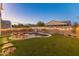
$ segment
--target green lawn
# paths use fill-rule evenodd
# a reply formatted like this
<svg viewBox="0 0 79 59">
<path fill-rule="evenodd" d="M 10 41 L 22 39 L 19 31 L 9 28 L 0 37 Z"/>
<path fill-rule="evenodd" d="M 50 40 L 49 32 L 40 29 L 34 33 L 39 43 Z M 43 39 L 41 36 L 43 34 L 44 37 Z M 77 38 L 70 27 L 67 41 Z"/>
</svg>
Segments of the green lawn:
<svg viewBox="0 0 79 59">
<path fill-rule="evenodd" d="M 51 36 L 52 37 L 44 38 L 32 38 L 27 40 L 13 41 L 14 45 L 16 46 L 16 50 L 14 54 L 12 55 L 19 56 L 56 56 L 54 55 L 61 56 L 69 56 L 70 54 L 70 56 L 74 55 L 78 55 L 79 57 L 79 39 L 68 37 L 66 37 L 62 35 L 56 35 L 58 34 Z"/>
<path fill-rule="evenodd" d="M 2 38 L 0 36 L 0 53 L 1 53 L 1 49 L 2 45 L 1 47 L 2 42 Z M 0 55 L 1 57 L 1 54 Z"/>
<path fill-rule="evenodd" d="M 0 44 L 2 44 L 2 38 L 0 36 Z"/>
</svg>

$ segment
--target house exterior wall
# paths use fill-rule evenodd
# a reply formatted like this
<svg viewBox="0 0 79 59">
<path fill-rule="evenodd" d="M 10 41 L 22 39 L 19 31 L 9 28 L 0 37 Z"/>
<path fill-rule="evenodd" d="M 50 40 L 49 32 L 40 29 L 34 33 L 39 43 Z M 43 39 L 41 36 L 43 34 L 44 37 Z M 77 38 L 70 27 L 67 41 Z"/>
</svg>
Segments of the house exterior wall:
<svg viewBox="0 0 79 59">
<path fill-rule="evenodd" d="M 10 21 L 6 21 L 2 20 L 1 23 L 1 29 L 6 29 L 11 28 L 11 22 Z"/>
<path fill-rule="evenodd" d="M 0 36 L 10 35 L 11 33 L 11 29 L 10 31 L 12 24 L 11 26 L 11 22 L 9 21 L 1 20 L 0 23 Z M 9 30 L 8 31 L 8 29 L 9 29 Z"/>
</svg>

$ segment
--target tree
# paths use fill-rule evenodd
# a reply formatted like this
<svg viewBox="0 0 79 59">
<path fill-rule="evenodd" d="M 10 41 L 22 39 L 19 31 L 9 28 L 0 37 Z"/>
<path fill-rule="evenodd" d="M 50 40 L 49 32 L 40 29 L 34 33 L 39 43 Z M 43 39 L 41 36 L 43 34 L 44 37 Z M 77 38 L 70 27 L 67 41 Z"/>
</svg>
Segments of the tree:
<svg viewBox="0 0 79 59">
<path fill-rule="evenodd" d="M 25 26 L 22 24 L 17 24 L 19 25 L 14 24 L 13 26 L 12 24 L 12 27 L 16 28 L 20 28 Z"/>
<path fill-rule="evenodd" d="M 18 24 L 18 27 L 24 27 L 24 25 L 22 24 Z"/>
<path fill-rule="evenodd" d="M 17 26 L 18 25 L 14 24 L 11 26 L 16 28 Z"/>
<path fill-rule="evenodd" d="M 45 23 L 41 21 L 39 21 L 38 23 L 37 21 L 37 26 L 45 26 Z"/>
</svg>

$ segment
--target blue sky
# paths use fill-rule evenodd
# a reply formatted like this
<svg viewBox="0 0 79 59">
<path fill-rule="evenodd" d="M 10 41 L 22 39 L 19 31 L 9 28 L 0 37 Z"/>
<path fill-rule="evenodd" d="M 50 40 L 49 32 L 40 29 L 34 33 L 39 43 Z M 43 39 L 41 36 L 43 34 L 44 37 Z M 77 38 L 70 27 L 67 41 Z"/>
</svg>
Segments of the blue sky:
<svg viewBox="0 0 79 59">
<path fill-rule="evenodd" d="M 9 20 L 13 23 L 21 23 L 25 24 L 32 23 L 37 23 L 38 21 L 42 21 L 46 23 L 51 20 L 56 20 L 60 21 L 64 20 L 62 21 L 67 20 L 71 20 L 73 22 L 79 22 L 78 15 L 79 17 L 79 4 L 75 3 L 70 3 L 72 4 L 66 3 L 7 3 L 6 5 L 6 3 L 2 6 L 4 7 L 3 14 L 3 19 L 5 20 Z"/>
</svg>

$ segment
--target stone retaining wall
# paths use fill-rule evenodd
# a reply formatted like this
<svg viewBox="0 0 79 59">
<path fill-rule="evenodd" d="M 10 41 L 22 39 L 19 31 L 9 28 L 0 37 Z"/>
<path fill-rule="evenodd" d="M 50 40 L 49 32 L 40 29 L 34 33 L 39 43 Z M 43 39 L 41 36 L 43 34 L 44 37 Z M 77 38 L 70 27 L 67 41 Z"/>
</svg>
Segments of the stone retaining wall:
<svg viewBox="0 0 79 59">
<path fill-rule="evenodd" d="M 78 39 L 79 37 L 79 26 L 76 30 L 76 35 Z"/>
</svg>

